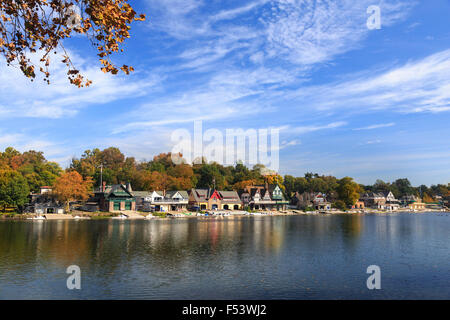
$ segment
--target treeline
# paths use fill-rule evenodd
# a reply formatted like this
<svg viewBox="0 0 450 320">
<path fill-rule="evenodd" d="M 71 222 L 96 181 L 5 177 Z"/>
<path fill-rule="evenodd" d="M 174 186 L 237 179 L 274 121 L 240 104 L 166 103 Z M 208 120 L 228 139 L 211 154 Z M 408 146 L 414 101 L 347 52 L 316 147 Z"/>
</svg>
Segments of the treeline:
<svg viewBox="0 0 450 320">
<path fill-rule="evenodd" d="M 326 176 L 307 172 L 303 177 L 283 176 L 273 173 L 262 165 L 255 165 L 252 169 L 238 163 L 234 166 L 226 166 L 216 163 L 208 163 L 205 158 L 201 164 L 190 165 L 186 163 L 175 165 L 170 153 L 163 153 L 148 161 L 138 161 L 132 157 L 127 157 L 117 148 L 112 147 L 103 150 L 97 149 L 85 151 L 80 158 L 73 158 L 68 168 L 64 170 L 55 162 L 47 161 L 42 152 L 30 151 L 22 153 L 12 148 L 7 148 L 4 152 L 0 152 L 0 206 L 22 207 L 28 201 L 27 197 L 30 192 L 38 192 L 41 186 L 56 186 L 64 201 L 71 200 L 71 190 L 85 190 L 87 185 L 98 187 L 100 183 L 100 173 L 107 184 L 131 182 L 133 190 L 188 190 L 192 188 L 214 188 L 225 190 L 240 190 L 249 185 L 263 185 L 267 179 L 269 184 L 278 184 L 284 191 L 287 198 L 291 198 L 296 192 L 319 192 L 326 193 L 331 201 L 341 201 L 341 205 L 350 205 L 356 201 L 363 192 L 373 191 L 377 192 L 392 191 L 397 198 L 411 194 L 423 197 L 425 201 L 433 200 L 437 196 L 448 196 L 450 184 L 413 187 L 407 179 L 399 179 L 389 184 L 378 179 L 374 185 L 360 185 L 348 177 L 338 179 L 332 176 Z M 79 194 L 72 199 L 81 199 L 87 196 Z M 78 184 L 70 188 L 71 183 Z"/>
<path fill-rule="evenodd" d="M 54 162 L 50 162 L 45 159 L 43 152 L 29 151 L 21 153 L 13 148 L 9 147 L 4 152 L 0 152 L 0 206 L 4 208 L 8 206 L 17 207 L 21 207 L 28 202 L 28 196 L 30 192 L 37 192 L 41 186 L 52 186 L 60 175 L 64 172 L 58 164 Z"/>
<path fill-rule="evenodd" d="M 429 202 L 433 201 L 438 196 L 450 196 L 450 183 L 446 185 L 440 184 L 429 187 L 425 185 L 414 187 L 406 177 L 401 179 L 398 179 L 391 183 L 383 181 L 379 179 L 372 185 L 367 185 L 359 184 L 360 188 L 359 191 L 361 194 L 367 192 L 387 192 L 391 191 L 398 200 L 405 195 L 413 195 L 424 198 L 424 201 Z M 284 176 L 284 183 L 287 195 L 297 191 L 301 193 L 306 192 L 320 192 L 325 193 L 332 199 L 336 198 L 339 184 L 339 179 L 332 176 L 325 176 L 311 173 L 307 173 L 302 177 L 295 177 L 288 175 Z"/>
</svg>

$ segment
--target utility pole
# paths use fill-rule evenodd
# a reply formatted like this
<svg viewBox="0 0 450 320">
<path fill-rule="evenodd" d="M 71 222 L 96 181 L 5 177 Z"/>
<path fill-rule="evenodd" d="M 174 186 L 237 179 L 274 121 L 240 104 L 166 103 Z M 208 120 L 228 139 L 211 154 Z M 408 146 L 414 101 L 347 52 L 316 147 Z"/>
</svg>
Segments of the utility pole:
<svg viewBox="0 0 450 320">
<path fill-rule="evenodd" d="M 101 162 L 100 167 L 101 171 L 100 180 L 100 190 L 101 192 L 105 191 L 103 189 L 103 181 L 102 177 L 103 169 L 103 165 Z"/>
</svg>

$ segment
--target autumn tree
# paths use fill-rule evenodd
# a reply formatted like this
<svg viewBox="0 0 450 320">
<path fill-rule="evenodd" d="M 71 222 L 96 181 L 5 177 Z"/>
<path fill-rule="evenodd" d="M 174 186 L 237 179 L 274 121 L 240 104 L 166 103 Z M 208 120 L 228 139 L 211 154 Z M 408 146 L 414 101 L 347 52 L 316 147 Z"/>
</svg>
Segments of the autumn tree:
<svg viewBox="0 0 450 320">
<path fill-rule="evenodd" d="M 137 14 L 126 0 L 0 0 L 0 54 L 5 58 L 8 65 L 18 67 L 26 77 L 34 79 L 38 69 L 43 75 L 45 81 L 49 82 L 50 74 L 49 70 L 51 53 L 61 52 L 60 61 L 66 65 L 68 78 L 71 83 L 79 87 L 88 86 L 92 82 L 82 76 L 73 63 L 63 44 L 64 40 L 79 35 L 83 35 L 97 51 L 102 72 L 116 74 L 121 70 L 128 75 L 134 68 L 126 65 L 118 67 L 110 59 L 112 54 L 123 51 L 122 46 L 124 41 L 130 37 L 130 26 L 133 21 L 144 21 L 146 16 Z M 32 61 L 32 55 L 37 55 L 39 62 Z"/>
<path fill-rule="evenodd" d="M 423 196 L 423 202 L 427 203 L 431 203 L 435 201 L 434 200 L 428 193 L 424 193 Z"/>
<path fill-rule="evenodd" d="M 3 212 L 6 206 L 20 207 L 26 204 L 28 199 L 27 198 L 29 191 L 28 185 L 26 180 L 19 172 L 8 169 L 6 170 L 0 170 L 0 206 L 3 206 Z"/>
<path fill-rule="evenodd" d="M 283 178 L 281 175 L 277 174 L 273 174 L 266 176 L 267 181 L 269 185 L 278 185 L 282 190 L 285 194 L 286 189 L 283 182 Z"/>
<path fill-rule="evenodd" d="M 245 188 L 253 186 L 258 185 L 258 181 L 254 179 L 250 179 L 252 180 L 246 180 L 238 182 L 233 185 L 233 190 L 237 191 L 244 190 Z"/>
<path fill-rule="evenodd" d="M 19 172 L 27 181 L 30 191 L 37 192 L 41 186 L 52 185 L 57 177 L 59 176 L 62 170 L 58 164 L 54 162 L 47 161 L 42 152 L 34 151 L 32 150 L 22 153 L 8 146 L 2 154 L 0 151 L 0 163 L 3 169 L 10 169 Z"/>
<path fill-rule="evenodd" d="M 74 171 L 70 171 L 63 174 L 58 178 L 53 186 L 53 193 L 59 201 L 64 202 L 68 211 L 69 209 L 69 202 L 79 200 L 87 200 L 92 189 L 92 181 L 90 177 L 84 179 L 78 172 Z"/>
</svg>

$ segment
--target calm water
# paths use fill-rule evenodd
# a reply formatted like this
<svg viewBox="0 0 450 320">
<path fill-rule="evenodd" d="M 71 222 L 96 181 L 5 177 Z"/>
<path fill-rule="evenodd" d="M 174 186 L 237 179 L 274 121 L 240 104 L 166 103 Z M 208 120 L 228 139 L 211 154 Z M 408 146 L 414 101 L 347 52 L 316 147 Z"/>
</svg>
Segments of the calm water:
<svg viewBox="0 0 450 320">
<path fill-rule="evenodd" d="M 0 222 L 0 299 L 7 299 L 356 299 L 450 299 L 450 214 L 397 214 L 389 216 L 319 216 L 247 217 L 218 220 L 205 219 L 142 221 L 86 221 Z M 82 274 L 82 289 L 70 291 L 66 287 L 66 267 L 74 264 L 80 266 Z M 366 286 L 366 268 L 373 264 L 381 266 L 381 290 L 368 290 Z"/>
</svg>

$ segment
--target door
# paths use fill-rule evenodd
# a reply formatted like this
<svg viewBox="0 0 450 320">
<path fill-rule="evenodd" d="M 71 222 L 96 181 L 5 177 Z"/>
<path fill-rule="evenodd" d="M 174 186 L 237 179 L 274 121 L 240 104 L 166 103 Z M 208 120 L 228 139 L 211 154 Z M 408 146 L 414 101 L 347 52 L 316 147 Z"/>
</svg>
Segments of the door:
<svg viewBox="0 0 450 320">
<path fill-rule="evenodd" d="M 131 202 L 125 202 L 125 210 L 131 210 Z"/>
<path fill-rule="evenodd" d="M 120 203 L 118 202 L 114 202 L 114 207 L 113 205 L 114 211 L 119 211 L 120 209 Z"/>
</svg>

